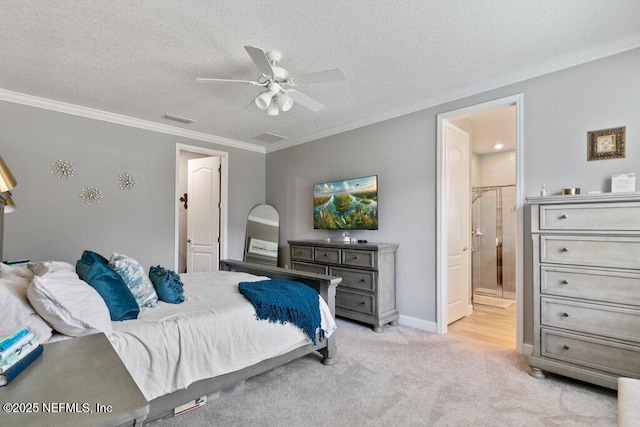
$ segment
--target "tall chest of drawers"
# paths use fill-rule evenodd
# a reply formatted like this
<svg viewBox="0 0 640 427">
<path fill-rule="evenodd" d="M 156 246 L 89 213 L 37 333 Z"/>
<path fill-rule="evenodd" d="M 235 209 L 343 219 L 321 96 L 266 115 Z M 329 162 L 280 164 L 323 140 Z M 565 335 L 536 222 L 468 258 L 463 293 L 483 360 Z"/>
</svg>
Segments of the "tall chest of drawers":
<svg viewBox="0 0 640 427">
<path fill-rule="evenodd" d="M 529 361 L 532 376 L 544 378 L 544 370 L 615 389 L 618 377 L 640 377 L 640 194 L 635 193 L 574 196 L 556 196 L 528 198 L 531 208 L 533 248 L 534 307 L 534 349 Z"/>
<path fill-rule="evenodd" d="M 370 324 L 376 332 L 382 331 L 382 326 L 388 323 L 397 324 L 398 314 L 396 302 L 396 260 L 397 244 L 389 244 L 328 242 L 315 240 L 289 240 L 292 269 L 342 277 L 342 281 L 336 291 L 335 307 L 336 315 Z"/>
</svg>

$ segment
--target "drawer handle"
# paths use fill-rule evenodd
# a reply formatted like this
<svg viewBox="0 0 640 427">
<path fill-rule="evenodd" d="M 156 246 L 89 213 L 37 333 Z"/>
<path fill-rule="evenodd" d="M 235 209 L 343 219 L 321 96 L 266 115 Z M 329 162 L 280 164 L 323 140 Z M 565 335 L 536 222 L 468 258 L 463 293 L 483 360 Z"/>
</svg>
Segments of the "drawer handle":
<svg viewBox="0 0 640 427">
<path fill-rule="evenodd" d="M 362 277 L 361 282 L 366 282 L 367 281 L 364 277 L 363 279 Z"/>
<path fill-rule="evenodd" d="M 565 285 L 569 284 L 568 280 L 564 279 L 566 280 L 562 280 L 560 283 L 564 285 Z"/>
<path fill-rule="evenodd" d="M 566 318 L 570 316 L 569 315 L 567 312 L 563 312 L 565 313 L 562 313 L 562 316 Z"/>
<path fill-rule="evenodd" d="M 326 257 L 329 255 L 326 253 L 322 255 L 325 257 Z"/>
<path fill-rule="evenodd" d="M 568 215 L 566 214 L 562 214 L 560 217 L 560 219 L 567 219 L 568 217 Z"/>
<path fill-rule="evenodd" d="M 357 260 L 360 258 L 358 256 L 354 256 L 354 259 Z"/>
<path fill-rule="evenodd" d="M 564 247 L 560 250 L 563 252 L 568 252 L 569 250 L 569 248 L 565 247 Z"/>
<path fill-rule="evenodd" d="M 360 303 L 361 305 L 365 305 L 367 303 L 365 301 L 361 301 Z"/>
<path fill-rule="evenodd" d="M 568 350 L 571 348 L 569 346 L 565 345 L 563 347 L 564 350 Z"/>
</svg>

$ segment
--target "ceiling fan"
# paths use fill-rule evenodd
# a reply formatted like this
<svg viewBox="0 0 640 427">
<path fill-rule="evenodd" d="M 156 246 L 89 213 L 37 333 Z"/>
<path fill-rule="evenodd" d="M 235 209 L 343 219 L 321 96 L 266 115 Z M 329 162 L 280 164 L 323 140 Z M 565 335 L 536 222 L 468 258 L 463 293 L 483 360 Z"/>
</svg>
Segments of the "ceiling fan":
<svg viewBox="0 0 640 427">
<path fill-rule="evenodd" d="M 270 51 L 265 53 L 262 49 L 251 46 L 244 47 L 257 67 L 261 75 L 256 81 L 208 78 L 197 78 L 196 81 L 205 83 L 215 82 L 249 84 L 251 86 L 259 86 L 267 89 L 257 95 L 253 102 L 262 110 L 272 116 L 278 115 L 280 110 L 287 112 L 295 102 L 315 112 L 320 111 L 325 105 L 297 91 L 292 87 L 342 80 L 346 78 L 343 70 L 335 69 L 306 74 L 295 77 L 291 77 L 286 69 L 276 66 L 283 56 L 277 51 Z"/>
</svg>

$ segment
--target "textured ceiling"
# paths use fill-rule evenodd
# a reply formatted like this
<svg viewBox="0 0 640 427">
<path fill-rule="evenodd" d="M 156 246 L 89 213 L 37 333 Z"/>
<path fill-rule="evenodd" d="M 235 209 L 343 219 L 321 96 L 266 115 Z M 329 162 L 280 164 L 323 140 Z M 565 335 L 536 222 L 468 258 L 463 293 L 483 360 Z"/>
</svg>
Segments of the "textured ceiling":
<svg viewBox="0 0 640 427">
<path fill-rule="evenodd" d="M 91 1 L 3 0 L 0 4 L 0 89 L 128 116 L 267 147 L 303 142 L 467 94 L 468 90 L 486 90 L 520 76 L 526 77 L 573 64 L 568 58 L 592 59 L 587 53 L 629 49 L 640 44 L 640 2 L 636 0 L 409 0 L 401 1 L 341 0 L 269 2 L 204 0 L 196 1 L 131 0 Z M 316 114 L 298 105 L 274 118 L 253 107 L 244 109 L 261 90 L 243 85 L 195 83 L 196 76 L 255 80 L 258 71 L 242 46 L 247 45 L 283 52 L 282 66 L 294 75 L 336 68 L 344 70 L 347 80 L 298 88 L 327 106 Z M 266 132 L 284 136 L 287 141 L 272 144 L 251 139 Z M 195 120 L 190 126 L 162 119 L 165 112 Z"/>
</svg>

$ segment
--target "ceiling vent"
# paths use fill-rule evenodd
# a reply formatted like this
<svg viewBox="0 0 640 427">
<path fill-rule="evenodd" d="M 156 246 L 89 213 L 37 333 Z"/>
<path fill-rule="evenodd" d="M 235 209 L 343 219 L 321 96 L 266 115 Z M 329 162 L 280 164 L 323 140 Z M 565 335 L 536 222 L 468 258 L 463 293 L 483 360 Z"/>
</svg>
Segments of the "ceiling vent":
<svg viewBox="0 0 640 427">
<path fill-rule="evenodd" d="M 194 120 L 178 116 L 165 113 L 166 114 L 162 117 L 168 120 L 170 120 L 186 124 L 190 124 L 194 122 Z"/>
<path fill-rule="evenodd" d="M 262 134 L 257 136 L 252 138 L 252 139 L 268 143 L 274 143 L 287 139 L 287 138 L 282 136 L 270 133 L 264 133 Z"/>
</svg>

